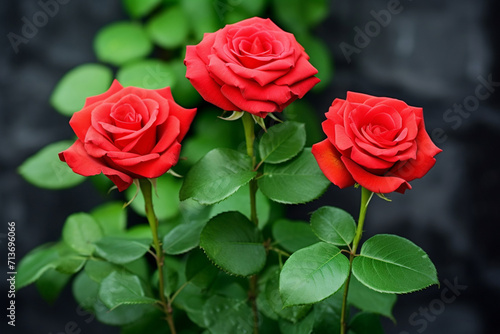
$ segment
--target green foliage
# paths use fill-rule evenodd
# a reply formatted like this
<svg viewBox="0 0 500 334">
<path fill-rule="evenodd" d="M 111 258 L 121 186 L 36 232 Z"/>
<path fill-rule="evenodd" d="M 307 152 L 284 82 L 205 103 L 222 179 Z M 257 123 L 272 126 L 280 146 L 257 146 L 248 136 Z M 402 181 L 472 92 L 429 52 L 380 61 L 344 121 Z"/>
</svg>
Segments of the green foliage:
<svg viewBox="0 0 500 334">
<path fill-rule="evenodd" d="M 280 203 L 289 204 L 297 204 L 311 201 L 319 197 L 327 188 L 331 184 L 321 171 L 310 149 L 305 149 L 302 153 L 295 158 L 285 163 L 276 165 L 268 164 L 264 165 L 264 173 L 258 180 L 258 184 L 261 191 L 272 200 Z"/>
<path fill-rule="evenodd" d="M 286 250 L 290 252 L 294 252 L 298 250 L 312 245 L 320 241 L 313 232 L 310 225 L 304 222 L 298 221 L 292 221 L 285 219 L 280 219 L 274 223 L 272 229 L 272 234 L 275 242 L 281 246 Z"/>
<path fill-rule="evenodd" d="M 302 249 L 292 254 L 283 267 L 280 277 L 280 293 L 285 307 L 295 305 L 316 303 L 328 297 L 337 291 L 344 283 L 347 277 L 349 270 L 349 261 L 336 246 L 326 243 L 320 242 Z"/>
<path fill-rule="evenodd" d="M 351 321 L 349 325 L 349 329 L 348 334 L 384 334 L 383 328 L 380 322 L 380 318 L 378 315 L 364 312 L 362 312 L 355 315 Z"/>
<path fill-rule="evenodd" d="M 227 212 L 218 215 L 210 220 L 202 231 L 200 239 L 200 245 L 204 250 L 207 255 L 217 266 L 231 274 L 243 276 L 249 276 L 257 273 L 264 267 L 266 260 L 266 251 L 262 243 L 262 237 L 258 228 L 249 221 L 245 216 L 238 212 Z"/>
<path fill-rule="evenodd" d="M 185 272 L 186 278 L 189 282 L 201 288 L 208 288 L 216 278 L 218 273 L 218 269 L 208 260 L 206 256 L 201 249 L 195 249 L 189 253 L 188 259 L 187 259 Z"/>
<path fill-rule="evenodd" d="M 251 217 L 251 209 L 249 201 L 249 187 L 248 184 L 239 189 L 232 195 L 220 202 L 215 204 L 211 207 L 210 216 L 212 217 L 217 215 L 220 213 L 230 211 L 238 211 L 250 219 Z M 257 216 L 259 223 L 259 228 L 262 229 L 268 221 L 270 216 L 271 206 L 267 197 L 262 194 L 263 193 L 257 190 L 256 199 L 256 205 L 258 209 Z"/>
<path fill-rule="evenodd" d="M 16 291 L 27 285 L 28 285 L 34 282 L 44 274 L 47 270 L 55 268 L 57 264 L 58 254 L 55 248 L 45 244 L 34 249 L 27 254 L 20 262 L 17 268 L 17 273 L 15 282 L 16 284 Z"/>
<path fill-rule="evenodd" d="M 129 63 L 121 67 L 116 75 L 119 82 L 124 86 L 133 86 L 148 89 L 160 89 L 166 87 L 171 87 L 175 85 L 176 77 L 171 67 L 168 63 L 158 59 L 145 59 L 130 63 Z"/>
<path fill-rule="evenodd" d="M 211 333 L 251 333 L 253 326 L 252 310 L 245 300 L 241 300 L 214 295 L 208 299 L 203 308 L 203 313 L 204 327 L 208 328 Z"/>
<path fill-rule="evenodd" d="M 271 127 L 262 137 L 259 144 L 259 151 L 262 161 L 274 164 L 281 163 L 289 160 L 301 152 L 304 147 L 306 139 L 306 133 L 304 124 L 289 121 Z"/>
<path fill-rule="evenodd" d="M 132 18 L 140 18 L 148 14 L 158 6 L 163 0 L 123 0 L 123 4 L 126 10 Z"/>
<path fill-rule="evenodd" d="M 274 8 L 274 14 L 278 20 L 285 28 L 293 33 L 302 33 L 315 26 L 321 22 L 325 18 L 328 13 L 328 7 L 330 2 L 326 0 L 312 0 L 308 1 L 294 0 L 272 0 L 273 10 Z"/>
<path fill-rule="evenodd" d="M 102 231 L 99 225 L 91 215 L 84 213 L 75 213 L 68 217 L 63 227 L 62 234 L 63 240 L 70 248 L 79 253 L 85 255 L 91 255 L 95 248 L 95 242 L 102 238 Z"/>
<path fill-rule="evenodd" d="M 166 174 L 156 179 L 156 189 L 152 197 L 154 208 L 155 206 L 155 213 L 159 220 L 166 220 L 175 217 L 179 212 L 179 190 L 181 185 L 180 181 L 170 175 Z M 126 197 L 129 201 L 136 196 L 130 205 L 138 214 L 145 216 L 145 204 L 142 192 L 140 192 L 136 195 L 138 189 L 134 186 L 130 186 L 125 192 Z"/>
<path fill-rule="evenodd" d="M 98 95 L 105 92 L 110 86 L 113 78 L 112 71 L 106 66 L 99 64 L 84 64 L 74 68 L 65 74 L 59 81 L 54 89 L 50 98 L 50 103 L 57 111 L 66 116 L 72 116 L 73 113 L 83 108 L 87 97 Z"/>
<path fill-rule="evenodd" d="M 147 25 L 147 31 L 151 39 L 160 46 L 168 49 L 171 48 L 179 47 L 184 44 L 189 32 L 189 19 L 180 6 L 173 6 L 165 9 L 150 19 Z"/>
<path fill-rule="evenodd" d="M 28 159 L 20 166 L 18 171 L 23 177 L 26 180 L 37 187 L 49 189 L 60 189 L 72 187 L 77 185 L 84 181 L 84 177 L 74 173 L 68 165 L 60 160 L 58 156 L 58 153 L 66 149 L 74 143 L 71 141 L 60 141 L 49 145 L 40 150 L 40 151 Z"/>
<path fill-rule="evenodd" d="M 392 314 L 392 310 L 397 298 L 396 294 L 382 293 L 378 292 L 367 287 L 356 279 L 353 275 L 351 278 L 348 297 L 348 302 L 363 311 L 379 314 L 387 317 L 394 321 L 395 320 Z"/>
<path fill-rule="evenodd" d="M 126 237 L 106 236 L 95 243 L 95 254 L 112 263 L 118 264 L 122 264 L 130 262 L 142 257 L 150 248 L 151 238 L 147 239 L 134 239 Z"/>
<path fill-rule="evenodd" d="M 104 235 L 123 235 L 125 231 L 127 219 L 127 214 L 122 202 L 108 202 L 101 205 L 94 209 L 90 213 L 91 215 L 99 225 Z"/>
<path fill-rule="evenodd" d="M 360 282 L 372 289 L 380 292 L 391 293 L 407 293 L 423 289 L 433 284 L 439 284 L 435 268 L 428 256 L 422 249 L 407 239 L 395 235 L 381 234 L 368 239 L 363 245 L 360 252 L 360 256 L 356 257 L 353 262 L 353 273 Z"/>
<path fill-rule="evenodd" d="M 106 307 L 112 309 L 121 305 L 130 304 L 148 304 L 158 302 L 154 298 L 148 297 L 146 295 L 143 285 L 138 277 L 134 275 L 122 272 L 118 272 L 114 271 L 101 282 L 101 285 L 99 291 L 99 297 Z"/>
<path fill-rule="evenodd" d="M 54 269 L 48 269 L 37 279 L 36 284 L 37 289 L 40 294 L 44 300 L 51 304 L 55 302 L 62 290 L 68 283 L 71 277 L 71 275 L 60 272 Z"/>
<path fill-rule="evenodd" d="M 229 149 L 223 149 L 219 148 L 213 150 L 208 153 L 192 167 L 186 176 L 180 191 L 180 200 L 191 198 L 203 204 L 213 204 L 221 201 L 228 197 L 250 181 L 257 173 L 251 170 L 251 159 L 245 154 Z"/>
<path fill-rule="evenodd" d="M 179 254 L 185 253 L 198 246 L 200 242 L 200 235 L 202 231 L 206 224 L 206 221 L 199 221 L 193 220 L 181 224 L 175 227 L 169 232 L 165 236 L 163 240 L 163 249 L 166 254 L 174 255 Z"/>
<path fill-rule="evenodd" d="M 310 62 L 318 71 L 317 77 L 321 80 L 313 89 L 315 91 L 321 90 L 328 86 L 332 79 L 334 71 L 333 64 L 332 62 L 333 58 L 325 42 L 320 39 L 314 37 L 306 34 L 306 36 L 299 36 L 298 39 L 301 44 L 304 48 L 310 57 Z"/>
<path fill-rule="evenodd" d="M 94 41 L 94 50 L 98 59 L 103 62 L 109 63 L 116 66 L 120 66 L 128 62 L 142 58 L 150 54 L 153 49 L 153 45 L 145 30 L 140 24 L 125 21 L 110 24 L 101 29 L 97 34 Z"/>
<path fill-rule="evenodd" d="M 311 217 L 311 226 L 313 231 L 320 240 L 339 246 L 345 246 L 350 244 L 354 238 L 356 230 L 356 224 L 351 215 L 343 210 L 338 208 L 325 206 L 320 208 L 313 213 Z"/>
</svg>

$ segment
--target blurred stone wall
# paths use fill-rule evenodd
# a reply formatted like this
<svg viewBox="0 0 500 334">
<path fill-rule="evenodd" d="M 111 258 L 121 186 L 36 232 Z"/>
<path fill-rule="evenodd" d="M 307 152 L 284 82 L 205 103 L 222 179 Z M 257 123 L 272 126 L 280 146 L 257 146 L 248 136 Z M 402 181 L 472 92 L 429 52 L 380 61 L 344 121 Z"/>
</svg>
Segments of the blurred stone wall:
<svg viewBox="0 0 500 334">
<path fill-rule="evenodd" d="M 401 334 L 426 333 L 480 334 L 497 332 L 497 301 L 500 294 L 500 260 L 497 242 L 499 231 L 499 158 L 496 154 L 500 140 L 500 73 L 497 59 L 500 55 L 497 17 L 499 5 L 492 0 L 438 0 L 434 1 L 400 0 L 331 0 L 331 14 L 316 31 L 328 44 L 334 55 L 335 71 L 333 83 L 321 93 L 311 98 L 321 119 L 335 97 L 343 98 L 347 90 L 402 99 L 411 105 L 423 107 L 428 131 L 443 152 L 437 156 L 437 164 L 425 178 L 412 182 L 413 189 L 404 195 L 390 194 L 391 204 L 375 197 L 369 207 L 365 237 L 382 232 L 405 236 L 427 251 L 437 267 L 441 284 L 418 293 L 401 296 L 396 305 L 397 325 L 384 320 L 387 333 Z M 17 253 L 18 259 L 38 245 L 58 238 L 66 215 L 76 211 L 87 211 L 105 199 L 90 184 L 85 183 L 73 189 L 62 191 L 50 191 L 36 188 L 26 183 L 16 172 L 16 168 L 28 157 L 49 143 L 72 137 L 66 118 L 53 111 L 48 102 L 53 87 L 65 72 L 82 63 L 96 61 L 92 48 L 92 40 L 98 29 L 106 24 L 126 17 L 118 1 L 62 1 L 57 13 L 24 44 L 19 44 L 16 53 L 6 36 L 10 32 L 20 33 L 23 23 L 22 18 L 31 16 L 41 9 L 35 0 L 2 1 L 0 4 L 0 135 L 0 242 L 1 254 L 5 253 L 4 236 L 7 221 L 17 221 Z M 119 333 L 118 329 L 102 325 L 79 314 L 69 288 L 53 306 L 48 306 L 41 298 L 32 285 L 16 295 L 17 319 L 15 330 L 6 333 L 63 333 L 75 322 L 82 333 Z M 323 205 L 340 206 L 357 216 L 359 193 L 354 189 L 339 191 L 333 185 L 321 199 L 308 205 L 294 206 L 288 211 L 291 218 L 308 220 L 308 213 Z M 1 279 L 0 291 L 7 291 L 6 279 Z M 7 273 L 6 264 L 2 255 L 0 270 Z"/>
</svg>

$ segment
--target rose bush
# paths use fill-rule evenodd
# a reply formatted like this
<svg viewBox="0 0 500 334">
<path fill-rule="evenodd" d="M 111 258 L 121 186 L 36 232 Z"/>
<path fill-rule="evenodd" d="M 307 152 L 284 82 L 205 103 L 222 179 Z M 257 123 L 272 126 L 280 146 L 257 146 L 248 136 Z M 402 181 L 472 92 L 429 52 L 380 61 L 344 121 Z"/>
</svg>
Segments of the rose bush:
<svg viewBox="0 0 500 334">
<path fill-rule="evenodd" d="M 282 30 L 269 19 L 265 19 L 254 17 L 234 24 L 228 25 L 214 33 L 207 33 L 199 44 L 194 46 L 188 46 L 184 62 L 187 67 L 186 76 L 204 99 L 222 109 L 232 111 L 246 111 L 263 118 L 270 112 L 281 112 L 285 107 L 298 98 L 302 98 L 320 80 L 314 76 L 318 72 L 308 61 L 309 57 L 293 35 Z"/>
<path fill-rule="evenodd" d="M 107 92 L 87 99 L 83 109 L 75 113 L 70 120 L 70 124 L 78 138 L 72 146 L 59 154 L 60 159 L 68 164 L 74 172 L 84 176 L 96 175 L 102 172 L 122 191 L 129 187 L 133 180 L 139 178 L 156 178 L 168 171 L 178 160 L 181 147 L 180 143 L 187 132 L 197 109 L 184 109 L 175 103 L 169 88 L 150 90 L 133 87 L 123 87 L 116 79 Z"/>
<path fill-rule="evenodd" d="M 434 156 L 442 151 L 433 144 L 425 129 L 422 108 L 408 106 L 405 102 L 393 98 L 377 97 L 358 93 L 348 92 L 346 100 L 335 99 L 326 115 L 327 120 L 322 123 L 323 129 L 328 138 L 312 146 L 312 151 L 321 169 L 328 179 L 341 188 L 351 186 L 357 183 L 371 191 L 378 193 L 387 193 L 395 191 L 402 193 L 407 189 L 411 189 L 409 182 L 426 174 L 435 163 Z"/>
</svg>

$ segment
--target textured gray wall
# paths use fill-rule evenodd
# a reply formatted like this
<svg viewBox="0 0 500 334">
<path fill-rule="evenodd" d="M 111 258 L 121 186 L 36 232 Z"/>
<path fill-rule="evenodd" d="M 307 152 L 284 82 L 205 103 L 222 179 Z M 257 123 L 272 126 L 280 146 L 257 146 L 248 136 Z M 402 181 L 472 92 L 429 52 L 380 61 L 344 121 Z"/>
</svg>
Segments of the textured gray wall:
<svg viewBox="0 0 500 334">
<path fill-rule="evenodd" d="M 395 312 L 398 323 L 383 322 L 388 333 L 445 333 L 462 334 L 497 333 L 498 324 L 496 311 L 500 294 L 500 261 L 498 245 L 500 207 L 498 192 L 500 181 L 498 146 L 500 135 L 500 86 L 490 87 L 494 92 L 487 98 L 474 100 L 482 78 L 500 82 L 499 64 L 494 62 L 500 55 L 497 22 L 498 4 L 491 0 L 451 0 L 421 1 L 401 0 L 398 10 L 390 7 L 394 0 L 334 0 L 331 4 L 331 14 L 316 32 L 327 41 L 335 59 L 336 71 L 332 84 L 314 100 L 321 119 L 334 97 L 344 97 L 347 90 L 400 98 L 412 105 L 423 107 L 428 131 L 443 150 L 434 169 L 423 179 L 412 182 L 413 188 L 404 195 L 391 194 L 392 204 L 375 198 L 369 208 L 365 235 L 392 233 L 407 237 L 426 250 L 436 264 L 442 285 L 421 292 L 400 297 Z M 30 17 L 40 9 L 35 0 L 1 1 L 0 4 L 0 111 L 0 236 L 7 231 L 6 222 L 14 220 L 17 224 L 17 253 L 19 258 L 37 245 L 57 238 L 67 214 L 88 210 L 104 199 L 88 183 L 66 191 L 47 191 L 30 186 L 16 172 L 16 168 L 29 156 L 51 142 L 68 138 L 72 135 L 66 118 L 53 111 L 47 101 L 55 84 L 66 71 L 82 63 L 95 61 L 92 46 L 93 37 L 98 29 L 108 23 L 125 17 L 118 1 L 69 0 L 27 44 L 19 45 L 19 53 L 14 52 L 6 36 L 11 31 L 19 33 L 23 16 Z M 76 306 L 68 288 L 54 306 L 48 306 L 31 285 L 17 294 L 17 325 L 13 333 L 63 333 L 68 322 L 75 321 L 84 333 L 118 333 L 117 329 L 101 325 L 96 321 L 86 323 L 85 318 L 76 313 Z M 357 216 L 359 193 L 353 189 L 340 191 L 332 186 L 324 197 L 308 206 L 294 206 L 290 211 L 290 217 L 307 219 L 307 213 L 323 205 L 341 206 Z M 468 286 L 452 301 L 441 296 L 451 297 L 445 282 Z M 375 23 L 378 12 L 393 9 L 390 19 L 382 16 L 383 24 Z M 347 59 L 344 54 L 347 43 L 357 50 Z M 0 284 L 2 300 L 8 285 L 2 277 Z M 0 273 L 6 273 L 5 256 L 0 261 Z M 469 103 L 460 114 L 453 105 Z M 5 239 L 0 238 L 0 254 L 5 254 Z M 367 28 L 369 40 L 359 36 Z M 4 317 L 0 328 L 6 328 Z"/>
</svg>

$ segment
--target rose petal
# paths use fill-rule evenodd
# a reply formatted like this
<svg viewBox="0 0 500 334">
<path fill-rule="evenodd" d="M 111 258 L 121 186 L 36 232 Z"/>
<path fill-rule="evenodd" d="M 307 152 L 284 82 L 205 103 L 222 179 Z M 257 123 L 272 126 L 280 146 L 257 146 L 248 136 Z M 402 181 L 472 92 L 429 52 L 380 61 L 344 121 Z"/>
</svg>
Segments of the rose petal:
<svg viewBox="0 0 500 334">
<path fill-rule="evenodd" d="M 180 154 L 181 146 L 178 142 L 174 142 L 169 148 L 168 150 L 159 155 L 160 156 L 156 159 L 135 164 L 127 167 L 127 170 L 131 172 L 146 178 L 155 178 L 160 176 L 167 172 L 171 167 L 177 163 Z"/>
<path fill-rule="evenodd" d="M 124 173 L 104 165 L 102 161 L 99 159 L 94 158 L 87 154 L 81 141 L 77 140 L 73 145 L 66 150 L 59 153 L 60 160 L 66 162 L 75 173 L 85 176 L 90 176 L 102 173 L 108 177 L 118 188 L 120 192 L 128 188 L 133 181 L 132 177 Z"/>
<path fill-rule="evenodd" d="M 123 89 L 123 86 L 115 79 L 110 87 L 106 92 L 99 95 L 94 96 L 90 97 L 87 97 L 85 102 L 84 107 L 85 108 L 97 102 L 102 101 L 103 101 L 109 97 Z"/>
<path fill-rule="evenodd" d="M 155 146 L 151 151 L 151 153 L 160 153 L 166 150 L 174 141 L 178 139 L 180 132 L 180 121 L 173 115 L 167 120 L 168 121 L 157 128 L 157 133 L 158 141 Z"/>
<path fill-rule="evenodd" d="M 307 57 L 301 56 L 291 70 L 274 82 L 278 85 L 287 85 L 289 86 L 306 79 L 313 76 L 318 73 L 318 70 L 309 62 Z"/>
<path fill-rule="evenodd" d="M 350 159 L 356 163 L 368 169 L 373 170 L 385 170 L 391 168 L 394 164 L 394 162 L 383 160 L 385 159 L 378 158 L 365 152 L 361 149 L 354 145 L 351 150 Z"/>
<path fill-rule="evenodd" d="M 198 56 L 196 52 L 196 47 L 192 46 L 187 46 L 186 52 L 186 56 L 184 63 L 187 67 L 186 76 L 194 87 L 205 100 L 215 105 L 224 110 L 237 111 L 241 110 L 227 99 L 221 92 L 221 88 L 211 77 L 207 69 L 206 63 L 203 62 Z"/>
<path fill-rule="evenodd" d="M 228 85 L 224 85 L 221 90 L 224 95 L 234 104 L 238 106 L 238 110 L 243 110 L 259 116 L 263 113 L 267 113 L 277 111 L 281 111 L 278 106 L 273 102 L 268 101 L 248 100 L 243 97 L 241 91 L 234 87 Z"/>
<path fill-rule="evenodd" d="M 308 78 L 292 85 L 291 87 L 290 85 L 290 89 L 294 95 L 295 95 L 299 98 L 301 98 L 309 91 L 318 83 L 321 82 L 319 78 L 313 76 L 313 77 Z"/>
<path fill-rule="evenodd" d="M 407 189 L 411 189 L 411 185 L 406 181 L 400 177 L 390 176 L 378 176 L 371 173 L 367 171 L 354 162 L 348 158 L 342 155 L 341 159 L 347 169 L 352 176 L 355 181 L 365 188 L 373 192 L 378 193 L 389 193 L 395 191 L 402 193 Z"/>
<path fill-rule="evenodd" d="M 423 177 L 434 165 L 437 160 L 433 157 L 442 151 L 432 141 L 426 131 L 422 121 L 416 141 L 417 143 L 417 148 L 416 159 L 411 159 L 407 161 L 404 161 L 394 166 L 394 167 L 390 172 L 391 175 L 402 177 L 409 181 Z"/>
<path fill-rule="evenodd" d="M 287 73 L 287 70 L 270 70 L 262 71 L 264 70 L 246 68 L 236 64 L 232 63 L 228 63 L 227 66 L 237 75 L 242 77 L 242 78 L 254 80 L 262 86 L 264 86 L 274 81 L 282 76 Z M 289 67 L 293 66 L 292 62 Z"/>
<path fill-rule="evenodd" d="M 317 143 L 312 146 L 312 153 L 317 161 L 318 164 L 324 175 L 333 183 L 342 189 L 354 185 L 355 182 L 343 163 L 340 159 L 341 155 L 330 142 L 327 138 L 321 142 Z"/>
</svg>

